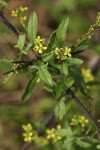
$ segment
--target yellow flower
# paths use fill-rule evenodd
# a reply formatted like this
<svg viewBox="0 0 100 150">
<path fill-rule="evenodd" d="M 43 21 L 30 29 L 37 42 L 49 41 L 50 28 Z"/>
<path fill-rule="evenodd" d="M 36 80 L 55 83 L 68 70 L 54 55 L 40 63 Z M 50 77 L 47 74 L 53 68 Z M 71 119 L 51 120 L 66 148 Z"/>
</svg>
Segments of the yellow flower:
<svg viewBox="0 0 100 150">
<path fill-rule="evenodd" d="M 35 38 L 35 42 L 39 44 L 41 43 L 44 44 L 45 43 L 45 39 L 41 39 L 40 36 L 37 36 L 37 38 Z"/>
<path fill-rule="evenodd" d="M 61 125 L 59 123 L 56 128 L 59 129 L 61 129 Z"/>
<path fill-rule="evenodd" d="M 71 48 L 66 47 L 64 48 L 60 48 L 56 47 L 54 50 L 54 53 L 57 59 L 64 60 L 68 58 L 66 57 L 71 57 Z"/>
<path fill-rule="evenodd" d="M 83 116 L 77 115 L 79 116 L 74 116 L 71 121 L 70 124 L 70 125 L 74 126 L 78 126 L 78 124 L 81 128 L 83 132 L 86 126 L 87 128 L 87 124 L 89 124 L 89 120 L 87 119 Z"/>
<path fill-rule="evenodd" d="M 12 10 L 11 15 L 12 16 L 18 17 L 17 16 L 19 15 L 15 12 L 17 11 Z"/>
<path fill-rule="evenodd" d="M 35 140 L 38 136 L 36 132 L 37 131 L 34 131 L 31 124 L 29 123 L 30 124 L 24 125 L 22 127 L 24 131 L 24 133 L 22 134 L 24 138 L 25 143 L 26 142 L 30 142 L 29 143 Z"/>
<path fill-rule="evenodd" d="M 38 78 L 36 82 L 39 83 L 40 82 L 40 78 Z"/>
<path fill-rule="evenodd" d="M 37 38 L 35 38 L 35 47 L 34 45 L 33 49 L 36 54 L 41 54 L 46 51 L 44 50 L 47 50 L 47 47 L 45 45 L 45 40 L 40 38 L 40 36 L 37 36 Z"/>
<path fill-rule="evenodd" d="M 31 124 L 30 123 L 26 125 L 23 125 L 22 127 L 24 131 L 23 134 L 22 134 L 24 138 L 24 142 L 29 142 L 27 143 L 36 142 L 34 143 L 40 146 L 47 145 L 48 143 L 48 142 L 47 138 L 40 136 L 38 136 L 37 132 L 33 129 Z"/>
<path fill-rule="evenodd" d="M 51 140 L 55 142 L 61 139 L 61 136 L 59 136 L 55 134 L 55 130 L 58 129 L 58 130 L 61 129 L 61 125 L 57 125 L 57 127 L 56 128 L 48 129 L 46 131 L 46 136 L 47 140 Z"/>
<path fill-rule="evenodd" d="M 94 80 L 94 75 L 93 77 L 92 73 L 90 69 L 81 68 L 83 69 L 81 71 L 84 78 L 84 80 L 86 83 Z"/>
<path fill-rule="evenodd" d="M 26 28 L 26 23 L 25 25 L 26 21 L 25 23 L 26 20 L 25 11 L 29 8 L 25 7 L 20 7 L 15 10 L 12 10 L 11 12 L 11 16 L 18 17 L 19 17 L 20 21 L 20 22 L 23 26 L 24 27 Z"/>
</svg>

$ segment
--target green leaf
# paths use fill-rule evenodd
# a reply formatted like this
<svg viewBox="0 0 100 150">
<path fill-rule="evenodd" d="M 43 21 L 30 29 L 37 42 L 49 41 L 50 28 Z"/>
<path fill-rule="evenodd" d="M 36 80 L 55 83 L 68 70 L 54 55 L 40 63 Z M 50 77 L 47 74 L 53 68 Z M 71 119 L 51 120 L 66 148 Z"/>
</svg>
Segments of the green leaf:
<svg viewBox="0 0 100 150">
<path fill-rule="evenodd" d="M 42 81 L 44 81 L 47 85 L 52 86 L 53 84 L 51 75 L 47 69 L 47 66 L 45 64 L 41 64 L 43 65 L 37 66 L 37 68 L 39 73 L 39 77 L 40 77 Z"/>
<path fill-rule="evenodd" d="M 68 62 L 72 63 L 70 64 L 78 65 L 83 63 L 83 60 L 82 60 L 78 58 L 67 58 Z"/>
<path fill-rule="evenodd" d="M 64 141 L 64 144 L 72 143 L 75 142 L 75 137 L 71 137 L 69 138 Z"/>
<path fill-rule="evenodd" d="M 67 88 L 69 88 L 73 85 L 75 81 L 72 79 L 68 79 L 65 84 L 66 84 Z"/>
<path fill-rule="evenodd" d="M 57 83 L 55 87 L 55 92 L 57 100 L 59 97 L 60 99 L 61 94 L 62 96 L 63 89 L 62 85 L 59 81 L 59 83 Z"/>
<path fill-rule="evenodd" d="M 23 52 L 24 54 L 28 54 L 27 53 L 32 46 L 33 44 L 32 43 L 28 43 L 28 44 Z"/>
<path fill-rule="evenodd" d="M 43 62 L 47 62 L 48 61 L 53 57 L 53 53 L 49 53 L 51 54 L 48 54 L 44 56 L 43 55 L 43 59 L 42 57 Z"/>
<path fill-rule="evenodd" d="M 79 51 L 87 49 L 89 46 L 87 45 L 80 45 L 73 50 L 75 51 Z"/>
<path fill-rule="evenodd" d="M 34 38 L 36 37 L 38 26 L 37 16 L 35 12 L 32 12 L 32 13 L 29 18 L 28 27 L 28 32 L 29 38 L 31 43 L 34 44 Z"/>
<path fill-rule="evenodd" d="M 3 83 L 4 84 L 0 85 L 0 87 L 5 85 L 6 84 L 7 84 L 14 74 L 13 73 L 12 71 L 10 74 L 9 72 L 8 76 L 7 74 L 3 81 Z"/>
<path fill-rule="evenodd" d="M 64 147 L 65 150 L 67 147 L 67 150 L 76 150 L 74 143 L 75 143 L 75 138 L 74 137 L 70 137 L 70 138 L 65 139 L 63 147 Z"/>
<path fill-rule="evenodd" d="M 91 144 L 83 141 L 79 138 L 77 138 L 76 141 L 76 143 L 80 146 L 84 148 L 88 148 L 92 146 Z"/>
<path fill-rule="evenodd" d="M 53 93 L 53 89 L 50 87 L 45 85 L 44 87 L 43 85 L 43 89 L 49 92 L 49 93 Z"/>
<path fill-rule="evenodd" d="M 66 37 L 66 34 L 69 21 L 69 19 L 70 18 L 66 17 L 65 18 L 61 23 L 58 28 L 56 32 L 56 36 L 59 43 L 65 42 L 64 41 Z"/>
<path fill-rule="evenodd" d="M 55 48 L 56 44 L 56 32 L 53 32 L 50 37 L 50 38 L 48 42 L 48 46 L 47 47 L 48 51 L 51 51 L 54 46 Z"/>
<path fill-rule="evenodd" d="M 56 64 L 54 61 L 50 61 L 50 64 L 52 67 L 53 68 L 57 70 L 57 69 L 60 70 L 61 70 L 61 65 L 60 64 Z"/>
<path fill-rule="evenodd" d="M 68 63 L 63 61 L 63 62 L 61 66 L 61 72 L 66 76 L 68 76 Z"/>
<path fill-rule="evenodd" d="M 21 53 L 22 53 L 25 43 L 25 38 L 26 38 L 25 34 L 23 34 L 19 36 L 18 43 L 15 47 L 18 47 L 19 48 Z"/>
<path fill-rule="evenodd" d="M 57 119 L 62 120 L 64 115 L 65 115 L 66 111 L 65 110 L 65 104 L 63 99 L 59 100 L 61 101 L 55 106 L 54 112 L 55 110 L 55 115 Z"/>
<path fill-rule="evenodd" d="M 22 97 L 22 100 L 26 101 L 27 100 L 31 97 L 34 92 L 34 88 L 36 84 L 36 82 L 38 78 L 38 77 L 34 75 L 30 80 L 28 83 L 24 93 Z"/>
<path fill-rule="evenodd" d="M 63 136 L 68 138 L 72 138 L 73 137 L 73 133 L 70 127 L 66 128 L 68 129 L 59 129 L 55 131 L 55 134 L 59 136 Z"/>
</svg>

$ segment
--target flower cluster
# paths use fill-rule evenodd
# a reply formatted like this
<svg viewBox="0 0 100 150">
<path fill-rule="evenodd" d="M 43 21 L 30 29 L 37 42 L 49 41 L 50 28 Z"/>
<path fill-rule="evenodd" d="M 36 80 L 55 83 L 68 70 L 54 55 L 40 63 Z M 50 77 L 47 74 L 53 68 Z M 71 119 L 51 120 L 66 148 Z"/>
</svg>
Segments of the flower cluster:
<svg viewBox="0 0 100 150">
<path fill-rule="evenodd" d="M 11 15 L 12 16 L 17 17 L 17 16 L 21 17 L 19 16 L 24 16 L 25 11 L 29 9 L 26 7 L 20 7 L 18 8 L 14 11 L 13 9 Z M 24 20 L 27 20 L 25 18 L 27 17 L 24 17 Z"/>
<path fill-rule="evenodd" d="M 25 11 L 29 9 L 26 7 L 20 7 L 15 10 L 12 10 L 11 16 L 18 17 L 20 18 L 20 23 L 25 27 L 26 16 L 25 15 Z"/>
<path fill-rule="evenodd" d="M 98 16 L 96 18 L 96 22 L 97 26 L 100 26 L 100 12 L 98 12 Z"/>
<path fill-rule="evenodd" d="M 87 128 L 87 124 L 89 124 L 89 120 L 83 116 L 77 115 L 79 116 L 74 116 L 71 121 L 70 124 L 70 125 L 75 126 L 80 126 L 83 132 L 86 126 Z"/>
<path fill-rule="evenodd" d="M 49 140 L 53 140 L 55 142 L 61 139 L 61 136 L 57 136 L 55 133 L 55 130 L 57 129 L 61 129 L 61 125 L 57 125 L 57 127 L 55 128 L 49 129 L 46 130 L 46 138 Z"/>
<path fill-rule="evenodd" d="M 37 36 L 37 38 L 35 38 L 35 47 L 34 45 L 33 49 L 36 54 L 42 54 L 46 49 L 47 51 L 47 47 L 45 45 L 45 39 L 41 39 L 40 36 Z"/>
<path fill-rule="evenodd" d="M 83 69 L 81 71 L 84 78 L 85 83 L 87 83 L 94 80 L 94 76 L 92 74 L 90 69 L 81 68 Z"/>
<path fill-rule="evenodd" d="M 71 57 L 71 48 L 66 47 L 64 48 L 60 48 L 56 47 L 54 50 L 54 54 L 55 54 L 57 59 L 64 60 L 68 59 L 67 58 L 67 57 Z"/>
<path fill-rule="evenodd" d="M 26 125 L 23 125 L 22 127 L 24 131 L 23 135 L 24 139 L 24 142 L 29 142 L 27 143 L 36 142 L 34 143 L 40 146 L 47 145 L 48 144 L 48 140 L 44 137 L 40 136 L 38 136 L 37 132 L 33 129 L 31 124 L 30 123 Z"/>
<path fill-rule="evenodd" d="M 31 124 L 29 123 L 30 124 L 24 125 L 22 127 L 24 131 L 23 135 L 24 139 L 25 142 L 29 142 L 29 143 L 35 140 L 35 138 L 36 140 L 38 136 L 36 132 L 37 131 L 34 131 Z"/>
</svg>

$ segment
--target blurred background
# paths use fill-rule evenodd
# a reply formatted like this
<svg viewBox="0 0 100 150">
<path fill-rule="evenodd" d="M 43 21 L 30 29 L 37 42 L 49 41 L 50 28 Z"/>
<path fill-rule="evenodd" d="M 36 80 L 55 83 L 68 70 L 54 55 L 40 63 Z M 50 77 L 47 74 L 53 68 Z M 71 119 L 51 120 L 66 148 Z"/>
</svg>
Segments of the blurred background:
<svg viewBox="0 0 100 150">
<path fill-rule="evenodd" d="M 32 97 L 29 101 L 25 102 L 21 102 L 21 97 L 28 82 L 28 76 L 29 78 L 28 72 L 27 74 L 23 74 L 15 76 L 4 86 L 0 88 L 0 150 L 16 150 L 20 149 L 23 144 L 22 131 L 22 125 L 30 122 L 37 127 L 38 121 L 43 122 L 48 116 L 55 105 L 56 101 L 54 101 L 53 97 L 49 94 L 43 90 L 39 90 Z M 60 22 L 64 16 L 69 16 L 70 20 L 67 36 L 66 37 L 67 43 L 74 44 L 79 37 L 83 34 L 86 33 L 91 24 L 95 23 L 95 19 L 97 14 L 100 10 L 100 0 L 41 0 L 21 0 L 13 1 L 15 0 L 4 1 L 0 0 L 0 5 L 3 5 L 5 7 L 4 11 L 4 15 L 15 27 L 24 32 L 24 30 L 20 24 L 18 18 L 11 16 L 11 11 L 21 6 L 24 7 L 28 7 L 28 11 L 26 11 L 27 20 L 30 13 L 34 10 L 38 17 L 39 26 L 38 30 L 38 34 L 45 38 L 47 40 L 52 32 L 57 28 Z M 87 50 L 82 53 L 80 57 L 84 58 L 85 62 L 84 67 L 88 67 L 91 69 L 96 80 L 99 80 L 100 76 L 100 68 L 99 70 L 100 64 L 100 28 L 97 28 L 91 40 L 88 41 L 89 47 Z M 6 26 L 0 22 L 0 59 L 5 57 L 6 58 L 12 59 L 16 58 L 17 54 L 17 49 L 13 46 L 15 46 L 17 42 L 17 38 L 8 30 Z M 95 104 L 93 114 L 95 118 L 100 119 L 100 110 L 99 112 L 100 104 L 100 100 L 99 96 L 100 90 L 100 85 L 96 85 L 91 87 L 91 91 L 93 99 Z M 0 84 L 3 80 L 2 72 L 3 73 L 9 70 L 9 66 L 0 63 Z M 76 108 L 73 109 L 73 101 L 68 108 L 71 108 L 67 110 L 70 115 L 69 115 L 68 119 L 75 114 L 75 110 L 77 109 L 76 115 L 77 114 L 82 112 Z M 84 97 L 80 97 L 84 101 L 88 101 Z"/>
</svg>

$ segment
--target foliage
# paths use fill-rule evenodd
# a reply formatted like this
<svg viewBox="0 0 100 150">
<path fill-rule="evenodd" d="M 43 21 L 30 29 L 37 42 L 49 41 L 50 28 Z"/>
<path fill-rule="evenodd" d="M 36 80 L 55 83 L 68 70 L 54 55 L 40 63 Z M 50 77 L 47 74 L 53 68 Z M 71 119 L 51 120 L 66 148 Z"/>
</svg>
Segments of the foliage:
<svg viewBox="0 0 100 150">
<path fill-rule="evenodd" d="M 22 23 L 23 27 L 25 27 L 27 33 L 20 33 L 19 35 L 18 42 L 16 46 L 19 50 L 18 56 L 17 56 L 16 60 L 7 61 L 6 59 L 1 59 L 1 62 L 5 63 L 9 63 L 11 66 L 11 70 L 5 73 L 6 77 L 5 76 L 4 84 L 14 75 L 19 75 L 22 71 L 26 70 L 30 74 L 30 78 L 28 83 L 22 96 L 23 103 L 31 98 L 32 94 L 36 92 L 36 86 L 40 84 L 42 88 L 51 93 L 54 99 L 58 101 L 54 109 L 53 116 L 55 115 L 57 121 L 62 124 L 56 126 L 58 127 L 50 129 L 45 127 L 44 136 L 40 136 L 39 133 L 33 127 L 30 123 L 27 125 L 23 125 L 24 134 L 23 134 L 25 142 L 31 143 L 31 142 L 36 144 L 37 148 L 40 147 L 48 149 L 53 146 L 54 149 L 60 148 L 66 150 L 76 149 L 78 146 L 82 148 L 89 148 L 93 146 L 98 149 L 100 149 L 99 129 L 98 124 L 87 108 L 83 104 L 75 95 L 80 91 L 81 95 L 85 95 L 88 100 L 91 99 L 89 85 L 87 86 L 88 83 L 93 81 L 94 77 L 89 69 L 85 70 L 84 67 L 81 71 L 80 65 L 84 62 L 76 55 L 88 47 L 83 43 L 87 40 L 90 39 L 93 34 L 95 29 L 100 26 L 100 14 L 99 12 L 96 21 L 82 37 L 76 41 L 76 43 L 71 46 L 65 44 L 66 36 L 67 28 L 68 30 L 69 18 L 67 17 L 64 18 L 57 29 L 53 33 L 46 44 L 45 39 L 44 39 L 37 35 L 38 29 L 38 21 L 36 13 L 32 12 L 30 16 L 27 24 Z M 76 103 L 84 112 L 90 120 L 91 124 L 89 124 L 89 120 L 83 116 L 75 116 L 70 122 L 66 121 L 66 112 L 67 114 L 66 107 L 68 102 L 70 103 L 71 100 L 74 100 Z M 20 13 L 19 17 L 23 17 L 25 9 L 20 8 L 15 11 L 11 12 L 13 16 L 18 16 Z M 32 54 L 33 58 L 34 59 L 25 61 L 25 57 L 28 56 L 28 52 Z M 64 126 L 65 122 L 67 124 Z"/>
</svg>

